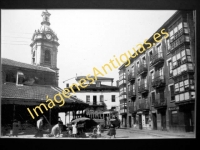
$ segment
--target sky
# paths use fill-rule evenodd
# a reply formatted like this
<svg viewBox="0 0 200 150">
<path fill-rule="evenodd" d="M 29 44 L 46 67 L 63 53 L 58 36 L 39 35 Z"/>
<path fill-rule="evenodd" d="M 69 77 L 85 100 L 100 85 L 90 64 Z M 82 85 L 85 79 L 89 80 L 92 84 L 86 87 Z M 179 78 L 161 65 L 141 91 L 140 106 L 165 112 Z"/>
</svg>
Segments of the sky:
<svg viewBox="0 0 200 150">
<path fill-rule="evenodd" d="M 57 66 L 59 69 L 59 87 L 65 88 L 67 83 L 71 84 L 76 83 L 75 79 L 68 79 L 78 76 L 93 75 L 93 68 L 95 67 L 101 71 L 102 71 L 101 67 L 115 57 L 119 58 L 121 54 L 126 52 L 134 47 L 135 49 L 137 44 L 142 43 L 156 32 L 158 28 L 162 26 L 177 10 L 125 10 L 103 9 L 48 9 L 48 11 L 51 15 L 50 18 L 51 28 L 57 35 L 59 39 L 59 43 L 57 59 Z M 35 30 L 39 29 L 41 25 L 42 19 L 41 13 L 45 10 L 39 9 L 24 9 L 4 10 L 1 10 L 1 57 L 31 64 L 31 39 Z M 104 77 L 109 77 L 114 78 L 114 86 L 119 78 L 118 68 L 106 73 Z M 68 80 L 64 83 L 65 80 Z"/>
</svg>

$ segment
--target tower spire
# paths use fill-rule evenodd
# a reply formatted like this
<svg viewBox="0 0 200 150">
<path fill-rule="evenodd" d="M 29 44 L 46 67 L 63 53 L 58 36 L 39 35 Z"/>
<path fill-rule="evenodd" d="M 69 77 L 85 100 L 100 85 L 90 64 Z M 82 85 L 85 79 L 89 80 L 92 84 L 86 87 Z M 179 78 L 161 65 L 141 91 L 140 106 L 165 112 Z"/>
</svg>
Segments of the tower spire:
<svg viewBox="0 0 200 150">
<path fill-rule="evenodd" d="M 49 26 L 50 24 L 49 19 L 51 14 L 47 11 L 47 9 L 44 10 L 46 11 L 43 11 L 41 16 L 43 17 L 43 21 L 41 23 L 42 25 L 45 24 Z"/>
</svg>

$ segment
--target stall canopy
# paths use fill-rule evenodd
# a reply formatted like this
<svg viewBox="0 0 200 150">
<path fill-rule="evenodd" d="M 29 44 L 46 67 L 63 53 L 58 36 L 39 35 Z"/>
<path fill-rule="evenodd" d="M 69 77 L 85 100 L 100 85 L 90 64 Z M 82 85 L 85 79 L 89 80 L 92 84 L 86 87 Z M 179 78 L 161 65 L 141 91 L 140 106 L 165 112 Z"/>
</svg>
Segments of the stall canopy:
<svg viewBox="0 0 200 150">
<path fill-rule="evenodd" d="M 28 85 L 19 86 L 13 83 L 4 83 L 2 86 L 2 104 L 9 104 L 28 105 L 37 105 L 41 103 L 46 103 L 46 96 L 48 95 L 49 98 L 53 100 L 55 94 L 62 93 L 62 89 L 58 87 L 56 87 L 49 85 L 40 85 L 26 86 Z M 73 97 L 67 98 L 62 97 L 65 99 L 65 105 L 61 107 L 64 107 L 62 108 L 68 107 L 71 105 L 75 106 L 76 105 L 80 105 L 84 109 L 88 107 L 88 104 L 84 103 L 83 101 L 72 96 Z"/>
</svg>

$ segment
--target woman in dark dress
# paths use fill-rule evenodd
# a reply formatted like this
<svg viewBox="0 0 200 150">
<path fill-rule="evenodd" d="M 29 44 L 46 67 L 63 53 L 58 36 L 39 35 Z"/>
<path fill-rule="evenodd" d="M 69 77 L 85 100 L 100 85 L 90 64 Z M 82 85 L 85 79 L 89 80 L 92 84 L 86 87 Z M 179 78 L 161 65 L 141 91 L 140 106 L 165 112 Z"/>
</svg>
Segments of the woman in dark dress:
<svg viewBox="0 0 200 150">
<path fill-rule="evenodd" d="M 115 125 L 111 123 L 109 127 L 110 128 L 108 134 L 106 134 L 110 136 L 110 139 L 114 134 L 114 138 L 115 138 L 116 132 Z"/>
</svg>

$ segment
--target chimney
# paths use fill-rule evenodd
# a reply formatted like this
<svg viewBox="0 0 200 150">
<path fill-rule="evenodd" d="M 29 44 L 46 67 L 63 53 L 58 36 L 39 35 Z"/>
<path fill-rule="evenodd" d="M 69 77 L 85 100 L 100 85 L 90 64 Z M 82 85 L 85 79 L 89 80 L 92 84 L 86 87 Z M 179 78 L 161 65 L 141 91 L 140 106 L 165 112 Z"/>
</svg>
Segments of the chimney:
<svg viewBox="0 0 200 150">
<path fill-rule="evenodd" d="M 66 85 L 67 89 L 69 87 L 69 83 L 67 83 Z"/>
</svg>

